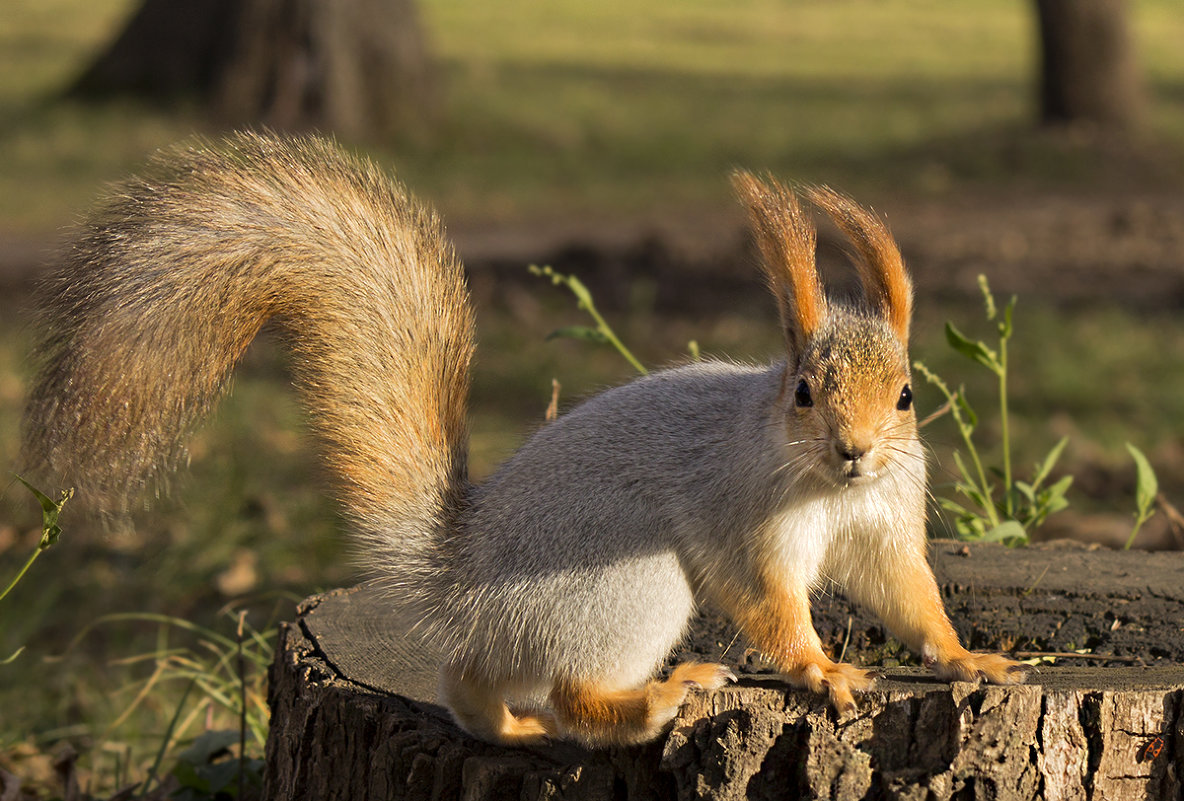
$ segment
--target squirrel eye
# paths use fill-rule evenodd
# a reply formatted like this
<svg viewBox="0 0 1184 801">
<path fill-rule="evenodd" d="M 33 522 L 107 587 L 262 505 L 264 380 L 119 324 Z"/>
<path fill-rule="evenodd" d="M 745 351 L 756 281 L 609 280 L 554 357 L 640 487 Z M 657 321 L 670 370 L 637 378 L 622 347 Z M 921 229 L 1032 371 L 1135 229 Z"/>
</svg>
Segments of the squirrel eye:
<svg viewBox="0 0 1184 801">
<path fill-rule="evenodd" d="M 794 398 L 796 406 L 801 407 L 809 407 L 813 406 L 813 402 L 807 382 L 804 379 L 799 381 L 794 394 Z"/>
<path fill-rule="evenodd" d="M 899 411 L 907 411 L 911 407 L 913 398 L 910 386 L 906 383 L 900 394 L 896 407 Z"/>
</svg>

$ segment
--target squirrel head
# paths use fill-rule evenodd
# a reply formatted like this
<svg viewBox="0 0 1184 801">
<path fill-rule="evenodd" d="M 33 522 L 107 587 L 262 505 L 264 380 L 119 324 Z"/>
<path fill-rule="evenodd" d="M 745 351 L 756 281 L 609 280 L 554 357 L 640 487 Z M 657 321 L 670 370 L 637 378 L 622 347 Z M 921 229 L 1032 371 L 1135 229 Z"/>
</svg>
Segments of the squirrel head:
<svg viewBox="0 0 1184 801">
<path fill-rule="evenodd" d="M 762 267 L 778 305 L 787 352 L 779 410 L 787 434 L 793 473 L 807 472 L 840 485 L 863 484 L 898 468 L 914 474 L 923 469 L 912 402 L 907 346 L 912 307 L 912 285 L 896 245 L 883 221 L 845 196 L 825 187 L 804 190 L 809 202 L 826 212 L 849 241 L 863 292 L 863 303 L 853 308 L 827 299 L 815 262 L 816 230 L 793 191 L 771 179 L 761 180 L 744 171 L 733 176 L 734 189 L 746 207 L 762 261 Z"/>
</svg>

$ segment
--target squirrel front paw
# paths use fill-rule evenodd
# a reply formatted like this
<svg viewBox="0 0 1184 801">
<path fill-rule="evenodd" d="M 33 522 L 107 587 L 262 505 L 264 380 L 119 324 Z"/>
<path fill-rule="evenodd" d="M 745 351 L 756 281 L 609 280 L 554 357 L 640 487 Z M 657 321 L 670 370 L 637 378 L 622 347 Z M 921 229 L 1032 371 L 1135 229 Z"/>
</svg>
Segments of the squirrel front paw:
<svg viewBox="0 0 1184 801">
<path fill-rule="evenodd" d="M 871 688 L 877 676 L 876 674 L 847 663 L 833 662 L 822 654 L 800 665 L 792 667 L 786 672 L 792 682 L 817 693 L 827 693 L 832 707 L 842 716 L 854 713 L 858 709 L 852 693 L 865 691 Z"/>
<path fill-rule="evenodd" d="M 1004 685 L 1024 683 L 1030 667 L 1000 654 L 963 651 L 960 655 L 943 660 L 927 655 L 923 661 L 938 677 L 945 681 L 986 682 L 991 684 Z"/>
</svg>

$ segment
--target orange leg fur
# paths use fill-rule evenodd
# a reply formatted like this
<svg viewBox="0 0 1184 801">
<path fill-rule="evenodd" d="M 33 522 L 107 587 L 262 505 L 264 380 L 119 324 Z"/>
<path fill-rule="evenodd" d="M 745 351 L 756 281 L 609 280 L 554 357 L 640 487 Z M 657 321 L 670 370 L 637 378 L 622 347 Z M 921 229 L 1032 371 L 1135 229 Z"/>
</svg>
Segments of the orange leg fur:
<svg viewBox="0 0 1184 801">
<path fill-rule="evenodd" d="M 704 663 L 685 663 L 677 666 L 667 680 L 652 680 L 641 688 L 628 690 L 608 689 L 593 684 L 570 680 L 557 683 L 551 693 L 550 699 L 560 726 L 565 734 L 587 746 L 596 747 L 642 743 L 654 739 L 676 715 L 691 689 L 714 690 L 735 679 L 734 675 L 723 665 Z"/>
<path fill-rule="evenodd" d="M 446 671 L 441 677 L 441 696 L 460 726 L 471 734 L 487 741 L 508 745 L 525 745 L 545 742 L 557 733 L 556 721 L 548 714 L 514 715 L 506 705 L 503 694 L 498 688 L 485 685 Z"/>
<path fill-rule="evenodd" d="M 881 560 L 872 570 L 849 584 L 849 590 L 854 599 L 868 607 L 879 616 L 891 631 L 911 648 L 919 652 L 925 664 L 941 679 L 961 681 L 985 681 L 995 684 L 1011 684 L 1024 682 L 1027 667 L 999 654 L 970 652 L 961 645 L 945 611 L 937 584 L 923 552 L 913 553 L 903 553 L 896 559 Z"/>
<path fill-rule="evenodd" d="M 774 587 L 772 582 L 766 582 L 766 594 L 758 600 L 742 597 L 724 599 L 724 604 L 734 620 L 760 650 L 784 672 L 793 683 L 819 693 L 827 693 L 833 707 L 842 714 L 856 710 L 853 692 L 869 689 L 874 680 L 873 674 L 849 664 L 833 662 L 823 651 L 820 640 L 812 624 L 807 589 L 780 582 Z"/>
</svg>

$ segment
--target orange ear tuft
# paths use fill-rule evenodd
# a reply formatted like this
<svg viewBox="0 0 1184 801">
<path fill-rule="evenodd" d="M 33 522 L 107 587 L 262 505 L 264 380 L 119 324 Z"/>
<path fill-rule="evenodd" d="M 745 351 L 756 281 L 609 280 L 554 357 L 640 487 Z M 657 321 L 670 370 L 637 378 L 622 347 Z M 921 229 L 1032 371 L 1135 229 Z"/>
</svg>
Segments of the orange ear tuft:
<svg viewBox="0 0 1184 801">
<path fill-rule="evenodd" d="M 855 248 L 855 263 L 869 303 L 886 318 L 903 344 L 907 344 L 911 317 L 913 288 L 898 248 L 889 230 L 881 219 L 849 198 L 827 187 L 813 187 L 808 190 L 809 200 L 827 213 Z"/>
<path fill-rule="evenodd" d="M 807 340 L 820 328 L 826 312 L 826 300 L 815 264 L 816 233 L 813 224 L 804 214 L 794 193 L 783 185 L 770 178 L 764 182 L 745 171 L 736 171 L 732 177 L 732 184 L 738 197 L 747 209 L 751 226 L 762 257 L 762 266 L 777 301 L 791 358 L 799 358 Z"/>
</svg>

